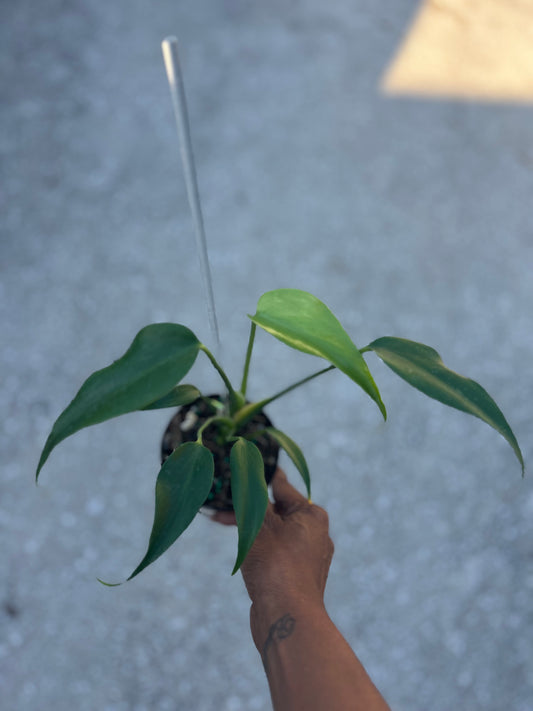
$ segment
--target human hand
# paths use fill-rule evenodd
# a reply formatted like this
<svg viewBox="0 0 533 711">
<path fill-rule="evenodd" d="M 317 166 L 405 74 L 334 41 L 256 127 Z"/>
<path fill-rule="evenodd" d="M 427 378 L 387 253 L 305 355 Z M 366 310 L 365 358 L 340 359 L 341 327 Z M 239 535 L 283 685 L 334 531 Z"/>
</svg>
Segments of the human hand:
<svg viewBox="0 0 533 711">
<path fill-rule="evenodd" d="M 243 578 L 252 602 L 260 606 L 283 606 L 288 601 L 299 600 L 322 606 L 326 582 L 334 548 L 328 532 L 328 516 L 325 510 L 308 502 L 288 481 L 284 472 L 279 467 L 271 485 L 275 503 L 269 503 L 262 528 L 241 567 Z M 214 519 L 222 523 L 235 523 L 234 514 L 216 514 Z"/>
<path fill-rule="evenodd" d="M 273 708 L 277 711 L 352 709 L 390 711 L 353 651 L 327 614 L 324 604 L 324 592 L 334 548 L 328 532 L 328 516 L 325 510 L 308 502 L 288 481 L 283 471 L 278 469 L 272 483 L 272 490 L 275 502 L 268 505 L 263 525 L 241 567 L 243 578 L 252 602 L 250 617 L 252 637 L 261 656 L 270 686 Z M 234 513 L 222 512 L 213 517 L 221 523 L 235 523 Z"/>
</svg>

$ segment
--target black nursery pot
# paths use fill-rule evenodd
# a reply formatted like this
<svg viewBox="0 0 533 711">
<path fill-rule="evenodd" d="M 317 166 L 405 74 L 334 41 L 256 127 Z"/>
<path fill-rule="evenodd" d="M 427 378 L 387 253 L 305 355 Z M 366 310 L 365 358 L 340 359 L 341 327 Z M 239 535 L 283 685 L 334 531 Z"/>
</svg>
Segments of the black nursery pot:
<svg viewBox="0 0 533 711">
<path fill-rule="evenodd" d="M 199 398 L 192 403 L 180 408 L 170 421 L 163 436 L 161 447 L 162 463 L 182 443 L 196 441 L 199 428 L 210 417 L 216 414 L 205 398 Z M 212 452 L 214 459 L 214 483 L 204 505 L 205 507 L 220 511 L 232 511 L 230 452 L 234 442 L 221 445 L 217 440 L 216 425 L 211 425 L 204 430 L 202 442 Z M 279 446 L 273 438 L 264 432 L 251 439 L 263 455 L 265 479 L 268 485 L 276 472 L 279 451 Z M 270 420 L 262 410 L 239 430 L 238 435 L 250 435 L 273 425 Z M 220 395 L 208 396 L 220 401 Z"/>
</svg>

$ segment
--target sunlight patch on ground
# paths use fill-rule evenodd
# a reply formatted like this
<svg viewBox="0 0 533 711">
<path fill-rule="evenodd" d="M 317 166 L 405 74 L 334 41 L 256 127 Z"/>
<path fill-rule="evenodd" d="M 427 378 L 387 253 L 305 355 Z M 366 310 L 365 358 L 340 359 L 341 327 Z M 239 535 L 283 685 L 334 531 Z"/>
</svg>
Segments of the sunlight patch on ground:
<svg viewBox="0 0 533 711">
<path fill-rule="evenodd" d="M 533 0 L 433 0 L 424 0 L 400 48 L 382 80 L 382 89 L 389 94 L 415 94 L 446 98 L 469 98 L 478 100 L 524 102 L 533 100 Z"/>
</svg>

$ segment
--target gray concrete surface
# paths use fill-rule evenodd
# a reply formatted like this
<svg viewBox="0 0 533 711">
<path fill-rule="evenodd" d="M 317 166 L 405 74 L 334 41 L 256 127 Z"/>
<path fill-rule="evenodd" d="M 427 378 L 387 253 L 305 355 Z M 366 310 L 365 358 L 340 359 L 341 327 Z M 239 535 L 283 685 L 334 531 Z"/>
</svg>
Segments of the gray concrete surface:
<svg viewBox="0 0 533 711">
<path fill-rule="evenodd" d="M 152 321 L 173 320 L 187 324 L 210 343 L 160 46 L 166 34 L 180 35 L 226 365 L 236 378 L 247 338 L 247 318 L 261 292 L 281 286 L 303 287 L 327 302 L 359 345 L 389 333 L 433 344 L 450 366 L 480 381 L 503 407 L 531 466 L 532 407 L 533 125 L 531 107 L 385 99 L 376 86 L 414 10 L 414 1 L 254 3 L 240 1 L 152 2 L 11 1 L 0 4 L 1 102 L 1 469 L 0 688 L 5 711 L 269 710 L 268 688 L 248 631 L 248 601 L 240 578 L 229 576 L 236 549 L 235 533 L 199 518 L 173 549 L 132 583 L 108 590 L 95 579 L 124 579 L 143 555 L 151 522 L 158 443 L 169 413 L 135 414 L 80 433 L 55 450 L 36 489 L 32 474 L 53 421 L 89 373 L 122 354 L 139 328 Z M 335 373 L 270 408 L 272 419 L 302 445 L 312 469 L 315 500 L 328 508 L 336 551 L 328 588 L 328 610 L 396 711 L 533 709 L 533 492 L 530 473 L 523 481 L 509 446 L 486 425 L 423 398 L 372 358 L 368 359 L 390 412 L 385 426 L 370 399 Z M 290 352 L 265 334 L 253 363 L 252 394 L 261 396 L 316 367 L 310 358 Z M 198 361 L 192 380 L 207 389 L 219 386 L 206 361 Z"/>
</svg>

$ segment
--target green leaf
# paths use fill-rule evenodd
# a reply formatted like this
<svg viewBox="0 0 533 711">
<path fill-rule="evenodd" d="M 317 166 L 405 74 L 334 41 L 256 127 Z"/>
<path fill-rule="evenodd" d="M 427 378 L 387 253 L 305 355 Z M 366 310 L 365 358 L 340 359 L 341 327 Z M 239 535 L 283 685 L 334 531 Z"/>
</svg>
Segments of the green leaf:
<svg viewBox="0 0 533 711">
<path fill-rule="evenodd" d="M 524 462 L 517 440 L 499 407 L 486 391 L 476 382 L 449 370 L 443 363 L 439 354 L 432 348 L 423 344 L 399 338 L 383 337 L 372 342 L 364 350 L 372 350 L 397 374 L 411 385 L 430 397 L 457 409 L 480 418 L 500 433 L 508 442 L 514 451 L 524 472 Z"/>
<path fill-rule="evenodd" d="M 202 445 L 195 442 L 188 442 L 179 446 L 165 461 L 159 473 L 156 484 L 154 521 L 147 551 L 142 561 L 127 580 L 130 580 L 159 557 L 171 546 L 190 524 L 207 498 L 213 482 L 214 465 L 212 453 Z"/>
<path fill-rule="evenodd" d="M 264 463 L 259 449 L 251 442 L 239 437 L 233 446 L 230 453 L 231 483 L 232 496 L 239 536 L 237 557 L 232 575 L 237 572 L 250 549 L 262 525 L 268 504 L 268 492 L 264 474 Z"/>
<path fill-rule="evenodd" d="M 302 478 L 306 487 L 309 501 L 311 499 L 311 489 L 310 476 L 307 464 L 303 454 L 298 445 L 283 432 L 272 427 L 266 428 L 266 432 L 275 439 L 280 446 L 284 449 L 296 467 Z"/>
<path fill-rule="evenodd" d="M 327 306 L 314 296 L 304 291 L 293 289 L 279 289 L 265 293 L 259 300 L 255 316 L 249 316 L 253 322 L 286 344 L 298 350 L 323 358 L 331 363 L 357 383 L 378 405 L 385 419 L 386 411 L 377 387 L 361 354 L 340 323 Z"/>
<path fill-rule="evenodd" d="M 201 397 L 201 392 L 194 386 L 186 384 L 175 386 L 171 391 L 161 398 L 142 408 L 144 410 L 150 410 L 181 406 L 190 404 L 200 397 Z"/>
<path fill-rule="evenodd" d="M 37 469 L 36 478 L 53 448 L 64 439 L 85 427 L 99 423 L 126 413 L 142 409 L 166 395 L 176 383 L 184 377 L 194 363 L 201 345 L 194 333 L 184 326 L 170 323 L 148 325 L 138 333 L 127 352 L 111 365 L 94 373 L 86 380 L 73 400 L 56 421 L 44 447 Z"/>
</svg>

